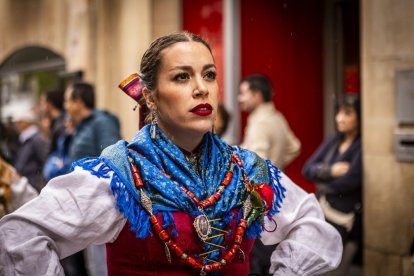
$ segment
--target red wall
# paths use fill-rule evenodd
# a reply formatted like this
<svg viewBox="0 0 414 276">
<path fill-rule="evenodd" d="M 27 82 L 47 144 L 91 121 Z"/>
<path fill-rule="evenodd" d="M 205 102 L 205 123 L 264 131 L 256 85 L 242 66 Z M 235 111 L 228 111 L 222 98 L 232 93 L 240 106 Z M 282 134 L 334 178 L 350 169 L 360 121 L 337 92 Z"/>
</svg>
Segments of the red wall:
<svg viewBox="0 0 414 276">
<path fill-rule="evenodd" d="M 182 0 L 183 16 L 183 30 L 185 30 L 202 36 L 211 46 L 215 60 L 218 74 L 217 78 L 219 83 L 219 93 L 220 101 L 223 101 L 224 69 L 223 66 L 223 0 Z"/>
<path fill-rule="evenodd" d="M 304 163 L 320 143 L 323 137 L 323 94 L 322 41 L 322 20 L 323 10 L 322 1 L 313 0 L 299 1 L 295 0 L 279 1 L 265 0 L 257 1 L 241 0 L 241 77 L 253 73 L 262 73 L 268 76 L 272 80 L 274 91 L 273 100 L 276 106 L 285 116 L 294 132 L 302 143 L 302 153 L 286 170 L 287 175 L 298 184 L 308 191 L 314 191 L 314 186 L 302 177 L 301 170 Z M 243 126 L 247 115 L 243 113 Z"/>
<path fill-rule="evenodd" d="M 301 176 L 301 168 L 306 160 L 321 142 L 323 137 L 323 127 L 322 38 L 322 31 L 323 1 L 313 0 L 287 0 L 283 1 L 263 0 L 259 1 L 245 0 L 240 0 L 241 8 L 241 77 L 253 73 L 262 73 L 270 77 L 273 83 L 275 94 L 273 100 L 278 108 L 285 116 L 294 132 L 302 143 L 302 154 L 285 170 L 290 178 L 309 192 L 315 188 Z M 208 39 L 212 45 L 219 71 L 223 73 L 223 0 L 183 0 L 183 29 L 200 34 Z M 242 114 L 242 130 L 245 126 L 246 114 Z M 218 78 L 222 86 L 223 74 Z"/>
</svg>

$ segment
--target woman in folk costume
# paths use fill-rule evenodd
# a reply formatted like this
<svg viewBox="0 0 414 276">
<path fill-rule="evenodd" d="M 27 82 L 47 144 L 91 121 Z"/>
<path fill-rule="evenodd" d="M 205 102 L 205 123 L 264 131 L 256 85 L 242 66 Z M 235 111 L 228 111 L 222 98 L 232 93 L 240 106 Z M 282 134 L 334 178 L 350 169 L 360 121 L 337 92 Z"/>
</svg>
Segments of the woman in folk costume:
<svg viewBox="0 0 414 276">
<path fill-rule="evenodd" d="M 336 230 L 326 222 L 314 196 L 307 194 L 275 167 L 252 152 L 227 145 L 211 132 L 218 105 L 218 88 L 215 63 L 209 45 L 198 36 L 184 32 L 157 38 L 142 57 L 140 79 L 132 77 L 122 84 L 122 88 L 139 102 L 145 101 L 152 118 L 151 123 L 140 130 L 130 143 L 122 141 L 105 149 L 100 157 L 84 159 L 74 163 L 72 173 L 51 180 L 39 196 L 0 222 L 0 275 L 12 275 L 16 271 L 30 275 L 62 275 L 59 260 L 92 244 L 107 243 L 108 272 L 113 275 L 248 275 L 248 256 L 255 237 L 260 236 L 265 244 L 279 244 L 272 256 L 270 272 L 276 275 L 315 275 L 337 267 L 342 251 L 341 239 Z"/>
</svg>

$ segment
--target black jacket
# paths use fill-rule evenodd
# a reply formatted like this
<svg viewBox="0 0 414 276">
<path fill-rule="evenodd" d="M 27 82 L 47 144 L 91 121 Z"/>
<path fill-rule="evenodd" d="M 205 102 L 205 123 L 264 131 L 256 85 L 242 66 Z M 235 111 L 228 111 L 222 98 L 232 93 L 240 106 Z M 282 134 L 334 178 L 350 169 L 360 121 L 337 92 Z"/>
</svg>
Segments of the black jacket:
<svg viewBox="0 0 414 276">
<path fill-rule="evenodd" d="M 309 180 L 315 182 L 318 186 L 318 192 L 325 194 L 328 201 L 333 208 L 346 213 L 354 211 L 358 211 L 361 207 L 362 199 L 362 171 L 361 140 L 358 136 L 346 151 L 342 155 L 338 151 L 339 146 L 343 139 L 341 134 L 338 133 L 324 141 L 313 155 L 308 160 L 303 167 L 302 174 Z M 331 176 L 330 171 L 332 164 L 341 161 L 345 161 L 350 163 L 350 169 L 345 175 L 335 178 Z"/>
<path fill-rule="evenodd" d="M 18 149 L 14 165 L 15 168 L 19 174 L 28 178 L 28 181 L 39 193 L 46 183 L 42 175 L 42 170 L 48 154 L 49 148 L 48 144 L 42 136 L 40 132 L 37 132 L 22 143 Z"/>
</svg>

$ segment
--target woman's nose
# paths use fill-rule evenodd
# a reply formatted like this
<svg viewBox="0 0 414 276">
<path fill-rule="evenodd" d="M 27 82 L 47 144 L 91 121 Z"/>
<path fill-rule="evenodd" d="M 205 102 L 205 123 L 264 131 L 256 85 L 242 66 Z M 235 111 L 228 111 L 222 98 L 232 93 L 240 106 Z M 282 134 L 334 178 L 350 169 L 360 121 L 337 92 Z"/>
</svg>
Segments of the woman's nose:
<svg viewBox="0 0 414 276">
<path fill-rule="evenodd" d="M 342 114 L 338 113 L 336 116 L 336 120 L 338 123 L 343 121 L 344 120 L 344 116 Z"/>
<path fill-rule="evenodd" d="M 196 97 L 203 96 L 207 96 L 209 92 L 208 93 L 208 89 L 204 82 L 205 81 L 201 78 L 197 78 L 195 88 L 193 94 Z"/>
</svg>

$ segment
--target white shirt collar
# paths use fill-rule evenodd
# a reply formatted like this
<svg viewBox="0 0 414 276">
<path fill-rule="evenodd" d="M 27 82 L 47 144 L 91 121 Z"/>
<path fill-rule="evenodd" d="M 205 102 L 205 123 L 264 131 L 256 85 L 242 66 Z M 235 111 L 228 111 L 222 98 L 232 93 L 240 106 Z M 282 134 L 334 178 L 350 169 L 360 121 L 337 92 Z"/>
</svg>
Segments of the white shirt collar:
<svg viewBox="0 0 414 276">
<path fill-rule="evenodd" d="M 38 127 L 34 125 L 31 125 L 20 133 L 19 137 L 19 141 L 22 143 L 23 143 L 30 138 L 35 135 L 38 131 Z"/>
</svg>

